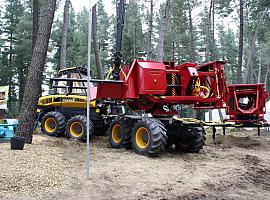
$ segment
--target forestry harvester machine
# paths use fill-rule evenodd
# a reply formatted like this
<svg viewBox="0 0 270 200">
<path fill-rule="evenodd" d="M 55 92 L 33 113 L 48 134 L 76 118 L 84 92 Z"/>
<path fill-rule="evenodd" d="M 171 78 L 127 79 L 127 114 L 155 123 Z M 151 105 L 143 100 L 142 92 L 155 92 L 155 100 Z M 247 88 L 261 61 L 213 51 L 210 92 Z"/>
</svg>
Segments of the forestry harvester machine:
<svg viewBox="0 0 270 200">
<path fill-rule="evenodd" d="M 133 148 L 136 153 L 149 156 L 157 156 L 167 146 L 172 146 L 184 152 L 199 152 L 205 142 L 205 136 L 204 125 L 213 125 L 195 119 L 181 118 L 179 105 L 193 105 L 194 109 L 204 109 L 225 108 L 229 118 L 225 124 L 233 123 L 238 126 L 264 126 L 265 101 L 268 96 L 263 84 L 256 84 L 226 85 L 223 66 L 226 62 L 220 61 L 215 61 L 200 65 L 193 63 L 186 63 L 177 65 L 173 62 L 162 62 L 135 60 L 128 66 L 124 66 L 122 57 L 121 48 L 122 33 L 124 21 L 124 0 L 120 0 L 118 14 L 116 51 L 111 72 L 113 80 L 91 80 L 92 84 L 91 89 L 91 118 L 93 122 L 95 132 L 95 123 L 108 128 L 108 136 L 110 145 L 114 148 Z M 85 136 L 86 119 L 85 114 L 86 101 L 85 96 L 77 99 L 80 104 L 81 114 L 74 113 L 67 117 L 59 111 L 66 102 L 66 98 L 70 100 L 70 109 L 76 98 L 71 95 L 75 89 L 86 89 L 86 87 L 74 84 L 84 84 L 87 80 L 83 78 L 55 78 L 51 80 L 56 83 L 51 86 L 55 88 L 67 88 L 68 95 L 59 97 L 42 97 L 39 102 L 39 108 L 43 112 L 47 102 L 53 102 L 57 98 L 58 104 L 53 107 L 54 111 L 50 110 L 48 114 L 43 114 L 41 126 L 44 132 L 65 131 L 74 138 L 80 138 Z M 66 86 L 60 86 L 58 82 L 67 82 Z M 66 125 L 65 118 L 71 118 Z M 70 116 L 76 114 L 75 118 Z"/>
</svg>

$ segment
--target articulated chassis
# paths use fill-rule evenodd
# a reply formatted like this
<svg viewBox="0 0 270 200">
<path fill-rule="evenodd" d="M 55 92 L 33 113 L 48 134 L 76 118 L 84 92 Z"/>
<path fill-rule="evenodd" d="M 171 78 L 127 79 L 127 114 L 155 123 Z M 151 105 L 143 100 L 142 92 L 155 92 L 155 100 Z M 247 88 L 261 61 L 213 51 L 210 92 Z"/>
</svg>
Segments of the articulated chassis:
<svg viewBox="0 0 270 200">
<path fill-rule="evenodd" d="M 205 132 L 203 127 L 201 123 L 184 121 L 179 120 L 174 117 L 150 117 L 146 114 L 142 115 L 122 114 L 124 115 L 110 115 L 109 118 L 111 119 L 108 131 L 109 141 L 110 145 L 114 148 L 124 148 L 129 149 L 133 148 L 136 153 L 152 157 L 153 156 L 157 156 L 168 147 L 172 147 L 183 152 L 198 153 L 203 147 L 205 143 Z"/>
<path fill-rule="evenodd" d="M 226 86 L 223 67 L 224 62 L 217 61 L 208 63 L 200 66 L 192 63 L 188 63 L 177 66 L 170 62 L 161 63 L 150 61 L 139 61 L 135 60 L 130 67 L 121 68 L 120 80 L 90 80 L 96 84 L 96 101 L 109 109 L 103 115 L 109 126 L 108 133 L 110 145 L 114 148 L 132 148 L 139 154 L 150 156 L 158 156 L 167 146 L 174 146 L 175 148 L 184 152 L 198 152 L 203 147 L 205 140 L 205 132 L 203 126 L 213 126 L 213 139 L 215 139 L 216 127 L 219 126 L 224 127 L 233 126 L 237 127 L 252 126 L 261 127 L 263 123 L 264 103 L 267 95 L 262 84 L 248 85 L 240 85 Z M 227 113 L 230 117 L 230 121 L 235 122 L 234 125 L 230 122 L 222 123 L 205 123 L 199 120 L 182 119 L 175 117 L 177 113 L 176 104 L 193 104 L 196 109 L 226 108 Z M 59 82 L 63 81 L 67 83 L 65 86 L 51 85 L 52 88 L 66 88 L 67 95 L 71 95 L 74 89 L 88 89 L 84 86 L 79 86 L 75 83 L 82 83 L 87 81 L 84 79 L 64 78 L 54 78 L 50 82 Z M 243 104 L 241 100 L 247 98 L 249 104 Z M 125 108 L 129 113 L 121 112 Z"/>
</svg>

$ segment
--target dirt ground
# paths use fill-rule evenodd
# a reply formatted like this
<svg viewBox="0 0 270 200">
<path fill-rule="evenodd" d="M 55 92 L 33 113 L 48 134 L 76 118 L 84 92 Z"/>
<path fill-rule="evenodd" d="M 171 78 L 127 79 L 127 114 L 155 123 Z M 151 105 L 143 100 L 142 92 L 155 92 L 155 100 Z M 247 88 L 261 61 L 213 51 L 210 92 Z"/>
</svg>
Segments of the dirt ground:
<svg viewBox="0 0 270 200">
<path fill-rule="evenodd" d="M 91 180 L 86 180 L 85 159 L 85 144 L 63 138 L 48 137 L 43 135 L 34 135 L 33 145 L 26 145 L 24 151 L 11 151 L 8 143 L 0 144 L 0 199 L 61 199 L 65 200 L 82 199 L 116 199 L 186 199 L 270 199 L 270 132 L 265 132 L 259 137 L 253 132 L 246 131 L 236 132 L 228 132 L 227 136 L 218 135 L 215 145 L 209 134 L 206 146 L 199 154 L 186 154 L 170 149 L 157 158 L 149 158 L 135 154 L 132 150 L 116 149 L 109 148 L 106 137 L 94 137 L 91 143 Z"/>
</svg>

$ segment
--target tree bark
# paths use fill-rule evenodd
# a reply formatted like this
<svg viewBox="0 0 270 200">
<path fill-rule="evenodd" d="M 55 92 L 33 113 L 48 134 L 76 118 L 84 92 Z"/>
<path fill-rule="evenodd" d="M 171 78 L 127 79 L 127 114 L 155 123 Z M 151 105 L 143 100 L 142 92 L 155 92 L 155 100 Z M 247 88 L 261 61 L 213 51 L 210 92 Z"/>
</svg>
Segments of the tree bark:
<svg viewBox="0 0 270 200">
<path fill-rule="evenodd" d="M 215 2 L 216 1 L 212 0 L 212 35 L 213 33 L 212 38 L 212 46 L 211 51 L 212 59 L 215 60 L 216 60 L 215 45 Z"/>
<path fill-rule="evenodd" d="M 208 14 L 208 22 L 207 26 L 208 24 L 206 31 L 207 29 L 206 36 L 207 40 L 206 45 L 206 52 L 205 56 L 206 62 L 209 61 L 210 47 L 210 39 L 211 23 L 211 18 L 212 10 L 213 0 L 210 1 L 210 6 Z"/>
<path fill-rule="evenodd" d="M 258 73 L 257 82 L 259 85 L 261 83 L 261 79 L 262 67 L 262 58 L 261 51 L 262 47 L 263 46 L 259 45 L 259 69 Z"/>
<path fill-rule="evenodd" d="M 164 46 L 165 35 L 167 31 L 169 19 L 170 4 L 170 0 L 166 0 L 165 11 L 162 21 L 161 27 L 160 29 L 158 45 L 157 52 L 157 59 L 159 62 L 163 62 Z"/>
<path fill-rule="evenodd" d="M 37 105 L 39 94 L 39 88 L 42 83 L 44 67 L 47 54 L 48 46 L 51 33 L 52 25 L 54 19 L 54 15 L 56 7 L 56 0 L 46 0 L 44 14 L 41 19 L 38 34 L 31 61 L 28 73 L 22 106 L 20 113 L 18 127 L 15 136 L 24 137 L 26 143 L 32 143 L 32 136 L 34 129 L 36 113 Z"/>
<path fill-rule="evenodd" d="M 208 24 L 206 36 L 207 38 L 206 48 L 206 52 L 205 56 L 206 62 L 208 62 L 210 57 L 210 33 L 211 29 L 212 10 L 213 0 L 210 1 L 210 6 L 208 14 Z M 209 121 L 212 121 L 212 110 L 210 109 L 208 110 L 209 116 Z"/>
<path fill-rule="evenodd" d="M 39 28 L 40 9 L 40 1 L 38 0 L 33 0 L 33 17 L 32 22 L 33 20 L 32 31 L 32 56 L 33 54 L 33 53 L 37 37 Z M 21 108 L 22 101 L 24 90 L 24 88 L 23 87 L 23 91 L 20 86 L 20 89 L 22 94 L 20 96 L 20 110 Z M 39 96 L 41 96 L 42 92 L 42 88 L 40 84 Z M 25 82 L 23 86 L 24 87 L 25 87 Z"/>
<path fill-rule="evenodd" d="M 152 42 L 153 26 L 153 9 L 154 7 L 153 0 L 151 0 L 150 5 L 150 15 L 149 26 L 148 37 L 148 41 L 147 56 L 147 60 L 151 59 L 150 58 L 150 56 L 152 49 Z"/>
<path fill-rule="evenodd" d="M 270 72 L 270 64 L 268 64 L 267 67 L 267 71 L 265 77 L 264 83 L 267 88 L 267 86 L 268 76 Z"/>
<path fill-rule="evenodd" d="M 244 27 L 244 23 L 243 8 L 244 0 L 240 0 L 240 20 L 239 37 L 239 45 L 238 60 L 237 77 L 237 83 L 242 83 L 242 71 L 243 55 L 243 43 Z"/>
<path fill-rule="evenodd" d="M 11 30 L 9 35 L 10 39 L 9 48 L 9 53 L 8 66 L 11 73 L 8 78 L 9 91 L 8 95 L 8 99 L 9 99 L 7 104 L 8 108 L 8 110 L 11 110 L 11 103 L 12 99 L 11 101 L 12 95 L 12 70 L 13 66 L 12 65 L 13 49 L 13 31 Z M 13 22 L 13 16 L 12 14 L 11 18 L 12 24 Z"/>
<path fill-rule="evenodd" d="M 257 82 L 258 84 L 261 83 L 261 74 L 262 66 L 263 65 L 259 64 L 259 68 Z"/>
<path fill-rule="evenodd" d="M 188 1 L 188 8 L 189 24 L 189 29 L 191 44 L 191 62 L 195 63 L 196 61 L 196 53 L 195 48 L 194 31 L 192 19 L 192 6 L 189 0 Z M 195 110 L 192 110 L 192 117 L 196 118 L 199 114 L 199 111 Z"/>
<path fill-rule="evenodd" d="M 95 57 L 97 69 L 98 77 L 100 79 L 104 79 L 104 70 L 102 66 L 101 58 L 99 48 L 99 41 L 97 31 L 97 13 L 96 8 L 97 6 L 95 5 L 92 10 L 92 23 L 93 39 L 93 45 L 95 53 Z"/>
<path fill-rule="evenodd" d="M 133 59 L 136 59 L 137 57 L 137 19 L 135 19 L 134 26 L 134 35 L 133 40 L 134 38 L 133 47 Z"/>
<path fill-rule="evenodd" d="M 262 17 L 259 20 L 256 27 L 254 35 L 252 39 L 251 46 L 250 46 L 248 59 L 246 67 L 246 72 L 244 78 L 244 83 L 247 83 L 248 81 L 249 72 L 251 71 L 251 66 L 253 53 L 255 46 L 255 44 L 259 30 L 264 17 L 266 13 L 267 12 L 264 12 Z"/>
<path fill-rule="evenodd" d="M 196 61 L 196 54 L 195 47 L 194 32 L 193 28 L 192 15 L 192 10 L 191 6 L 190 1 L 188 1 L 189 7 L 188 9 L 189 13 L 189 28 L 191 43 L 192 52 L 191 53 L 191 60 L 194 64 Z"/>
<path fill-rule="evenodd" d="M 69 15 L 70 0 L 66 0 L 65 2 L 64 13 L 63 27 L 62 32 L 61 44 L 60 61 L 60 69 L 64 69 L 66 66 L 66 59 L 67 43 L 67 38 Z"/>
<path fill-rule="evenodd" d="M 33 53 L 34 48 L 38 33 L 39 25 L 40 8 L 40 5 L 39 0 L 33 0 L 33 19 L 32 36 L 32 55 Z"/>
<path fill-rule="evenodd" d="M 21 108 L 23 98 L 25 83 L 25 72 L 24 70 L 25 66 L 23 64 L 22 62 L 22 64 L 19 68 L 18 66 L 18 76 L 19 92 L 19 111 Z"/>
</svg>

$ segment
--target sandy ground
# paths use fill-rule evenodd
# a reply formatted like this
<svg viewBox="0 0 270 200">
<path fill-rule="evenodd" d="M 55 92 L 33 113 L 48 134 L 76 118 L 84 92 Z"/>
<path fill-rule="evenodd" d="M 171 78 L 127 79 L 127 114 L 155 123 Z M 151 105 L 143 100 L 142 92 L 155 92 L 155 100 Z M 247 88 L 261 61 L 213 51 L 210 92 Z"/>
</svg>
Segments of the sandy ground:
<svg viewBox="0 0 270 200">
<path fill-rule="evenodd" d="M 85 144 L 63 138 L 55 138 L 42 135 L 35 135 L 33 145 L 26 145 L 24 151 L 10 151 L 10 144 L 0 144 L 0 199 L 63 199 L 67 200 L 82 199 L 179 199 L 270 199 L 270 133 L 264 133 L 259 137 L 253 132 L 231 132 L 226 136 L 218 135 L 215 145 L 208 135 L 208 143 L 199 154 L 186 154 L 170 149 L 157 158 L 149 158 L 135 154 L 132 150 L 114 149 L 109 148 L 106 137 L 94 137 L 91 143 L 91 180 L 86 180 L 85 165 Z"/>
</svg>

